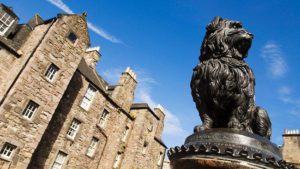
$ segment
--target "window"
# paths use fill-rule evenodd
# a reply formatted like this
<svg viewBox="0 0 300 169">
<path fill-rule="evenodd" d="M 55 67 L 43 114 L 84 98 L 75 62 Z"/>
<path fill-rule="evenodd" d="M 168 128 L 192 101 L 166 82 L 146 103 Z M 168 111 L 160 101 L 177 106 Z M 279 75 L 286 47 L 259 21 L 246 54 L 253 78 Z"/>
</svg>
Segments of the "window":
<svg viewBox="0 0 300 169">
<path fill-rule="evenodd" d="M 115 159 L 115 161 L 113 167 L 113 169 L 115 169 L 119 168 L 120 163 L 122 158 L 122 155 L 119 151 Z"/>
<path fill-rule="evenodd" d="M 22 114 L 23 116 L 24 117 L 28 119 L 31 119 L 33 115 L 37 110 L 39 106 L 38 104 L 30 100 Z"/>
<path fill-rule="evenodd" d="M 83 109 L 88 110 L 90 106 L 96 91 L 96 90 L 93 86 L 89 85 L 89 86 L 80 105 Z"/>
<path fill-rule="evenodd" d="M 158 157 L 158 161 L 157 165 L 160 166 L 161 166 L 163 159 L 163 152 L 160 152 L 159 156 Z"/>
<path fill-rule="evenodd" d="M 68 36 L 68 39 L 74 44 L 76 42 L 77 38 L 76 34 L 72 32 L 70 32 Z"/>
<path fill-rule="evenodd" d="M 80 121 L 76 120 L 78 119 L 73 119 L 72 123 L 71 124 L 67 133 L 67 137 L 73 140 L 74 139 L 76 135 L 79 130 L 80 125 Z"/>
<path fill-rule="evenodd" d="M 91 142 L 87 150 L 87 154 L 89 157 L 93 157 L 96 151 L 98 144 L 99 140 L 97 138 L 93 137 Z"/>
<path fill-rule="evenodd" d="M 17 147 L 13 145 L 8 143 L 5 143 L 3 147 L 3 149 L 2 147 L 0 154 L 1 152 L 1 158 L 3 158 L 9 160 L 11 159 L 13 155 L 16 148 Z"/>
<path fill-rule="evenodd" d="M 122 140 L 124 143 L 127 139 L 129 132 L 129 128 L 130 127 L 126 126 L 125 129 L 122 134 Z"/>
<path fill-rule="evenodd" d="M 52 169 L 61 169 L 63 167 L 65 159 L 66 159 L 67 155 L 67 154 L 60 151 L 59 151 L 55 160 L 53 164 Z"/>
<path fill-rule="evenodd" d="M 106 110 L 104 110 L 100 118 L 99 125 L 99 126 L 103 128 L 106 124 L 108 118 L 109 112 Z"/>
<path fill-rule="evenodd" d="M 51 64 L 45 74 L 45 76 L 48 80 L 53 81 L 54 78 L 56 74 L 59 69 L 56 65 L 52 64 Z"/>
<path fill-rule="evenodd" d="M 0 34 L 3 35 L 12 24 L 14 21 L 14 20 L 10 15 L 3 11 L 1 11 L 0 14 Z"/>
</svg>

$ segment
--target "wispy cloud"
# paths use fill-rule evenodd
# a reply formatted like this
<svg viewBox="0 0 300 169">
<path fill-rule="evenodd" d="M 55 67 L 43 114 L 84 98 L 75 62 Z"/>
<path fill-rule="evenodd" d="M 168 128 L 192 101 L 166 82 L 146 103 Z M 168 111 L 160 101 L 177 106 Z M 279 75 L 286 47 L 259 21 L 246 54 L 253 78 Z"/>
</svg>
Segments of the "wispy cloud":
<svg viewBox="0 0 300 169">
<path fill-rule="evenodd" d="M 288 106 L 289 108 L 288 113 L 295 116 L 300 117 L 300 98 L 295 98 L 291 96 L 292 90 L 290 87 L 286 86 L 282 86 L 278 91 L 279 95 L 279 99 L 284 103 L 290 105 Z"/>
<path fill-rule="evenodd" d="M 142 70 L 138 70 L 134 71 L 136 72 L 138 79 L 138 83 L 136 91 L 135 100 L 137 102 L 144 102 L 146 103 L 152 108 L 156 107 L 159 103 L 157 100 L 153 99 L 152 94 L 152 88 L 154 85 L 158 85 L 158 82 L 154 79 L 149 74 Z M 182 136 L 186 135 L 187 132 L 182 128 L 181 123 L 178 117 L 172 112 L 166 108 L 164 108 L 165 117 L 164 126 L 164 132 L 166 135 L 173 136 Z M 102 75 L 103 73 L 104 78 L 113 83 L 116 83 L 121 74 L 121 69 L 117 68 L 109 70 L 103 72 Z"/>
<path fill-rule="evenodd" d="M 284 60 L 282 51 L 279 45 L 273 41 L 268 41 L 264 46 L 261 51 L 261 55 L 267 64 L 268 65 L 267 69 L 271 76 L 275 78 L 279 77 L 283 77 L 287 71 L 287 65 L 285 60 Z"/>
<path fill-rule="evenodd" d="M 98 35 L 107 40 L 108 40 L 113 43 L 119 43 L 125 45 L 125 43 L 121 41 L 121 40 L 110 34 L 100 27 L 93 24 L 94 23 L 88 22 L 87 23 L 90 30 L 91 30 Z M 61 0 L 46 0 L 63 11 L 69 14 L 74 14 L 74 11 L 70 8 Z"/>
<path fill-rule="evenodd" d="M 100 36 L 110 41 L 111 42 L 115 43 L 119 43 L 124 45 L 126 44 L 119 39 L 108 33 L 103 29 L 94 25 L 93 23 L 89 22 L 87 22 L 89 28 L 94 32 Z"/>
<path fill-rule="evenodd" d="M 292 92 L 291 91 L 290 87 L 286 86 L 281 86 L 283 87 L 280 87 L 278 91 L 280 93 L 278 94 L 284 95 L 288 95 Z"/>
<path fill-rule="evenodd" d="M 74 14 L 73 10 L 72 10 L 61 0 L 46 0 L 49 2 L 59 8 L 65 12 L 69 14 Z"/>
</svg>

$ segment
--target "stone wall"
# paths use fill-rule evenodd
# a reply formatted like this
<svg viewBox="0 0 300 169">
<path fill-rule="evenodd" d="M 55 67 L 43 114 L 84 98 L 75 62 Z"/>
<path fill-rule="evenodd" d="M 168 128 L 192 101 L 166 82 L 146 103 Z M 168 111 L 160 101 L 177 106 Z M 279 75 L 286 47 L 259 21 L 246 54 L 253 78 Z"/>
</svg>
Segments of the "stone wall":
<svg viewBox="0 0 300 169">
<path fill-rule="evenodd" d="M 124 152 L 124 158 L 122 162 L 121 169 L 142 169 L 140 168 L 147 169 L 155 169 L 159 168 L 160 169 L 163 161 L 162 159 L 160 163 L 160 158 L 164 158 L 165 149 L 166 149 L 164 145 L 156 138 L 156 132 L 160 124 L 160 120 L 153 110 L 151 110 L 147 104 L 134 104 L 131 109 L 131 114 L 134 118 L 134 122 L 132 130 L 129 138 L 128 139 L 128 143 Z"/>
<path fill-rule="evenodd" d="M 171 169 L 170 166 L 170 161 L 169 160 L 165 160 L 163 163 L 163 168 L 161 169 Z"/>
<path fill-rule="evenodd" d="M 26 168 L 30 161 L 32 154 L 37 146 L 68 84 L 88 44 L 88 39 L 85 19 L 78 15 L 62 16 L 58 18 L 53 23 L 46 24 L 36 27 L 37 32 L 33 31 L 29 38 L 29 42 L 23 48 L 25 52 L 27 48 L 32 49 L 33 40 L 39 41 L 40 34 L 47 32 L 42 39 L 35 50 L 30 54 L 27 63 L 8 93 L 6 98 L 1 107 L 0 142 L 1 148 L 6 143 L 13 144 L 16 148 L 16 155 L 10 160 L 0 160 L 0 166 L 9 166 L 9 168 Z M 45 77 L 45 73 L 52 62 L 59 67 L 59 71 L 54 81 L 48 81 Z M 24 118 L 23 113 L 31 100 L 39 106 L 30 119 Z M 77 43 L 73 44 L 68 41 L 66 37 L 72 27 L 79 36 Z M 37 34 L 37 39 L 34 38 Z"/>
<path fill-rule="evenodd" d="M 285 131 L 283 135 L 284 143 L 282 147 L 281 147 L 283 158 L 286 161 L 295 165 L 300 168 L 300 133 L 297 131 L 299 130 L 285 130 Z"/>
<path fill-rule="evenodd" d="M 148 169 L 161 168 L 166 148 L 161 139 L 163 129 L 164 115 L 162 106 L 153 110 L 146 104 L 133 104 L 135 90 L 137 83 L 137 76 L 129 67 L 123 72 L 117 85 L 111 86 L 96 73 L 95 66 L 101 55 L 98 48 L 90 48 L 90 44 L 85 15 L 59 15 L 55 18 L 44 22 L 40 18 L 40 21 L 29 34 L 26 42 L 20 48 L 20 56 L 4 48 L 0 50 L 1 59 L 0 66 L 0 120 L 0 146 L 1 150 L 8 143 L 16 146 L 10 159 L 5 159 L 0 155 L 0 169 L 21 169 L 28 168 L 32 169 L 51 168 L 54 164 L 59 152 L 64 154 L 66 158 L 63 164 L 63 168 L 82 169 L 82 168 L 101 169 L 121 168 L 128 169 Z M 23 117 L 24 112 L 31 101 L 37 105 L 37 109 L 30 118 Z M 78 122 L 79 127 L 75 137 L 71 139 L 67 134 L 74 119 Z M 44 76 L 52 63 L 59 69 L 51 81 Z M 98 141 L 93 155 L 87 155 L 88 150 L 93 139 Z M 86 94 L 90 86 L 95 94 L 91 97 Z M 88 107 L 82 104 L 86 98 L 90 98 Z M 76 36 L 74 40 L 68 38 L 71 32 Z M 104 116 L 105 112 L 109 114 Z"/>
</svg>

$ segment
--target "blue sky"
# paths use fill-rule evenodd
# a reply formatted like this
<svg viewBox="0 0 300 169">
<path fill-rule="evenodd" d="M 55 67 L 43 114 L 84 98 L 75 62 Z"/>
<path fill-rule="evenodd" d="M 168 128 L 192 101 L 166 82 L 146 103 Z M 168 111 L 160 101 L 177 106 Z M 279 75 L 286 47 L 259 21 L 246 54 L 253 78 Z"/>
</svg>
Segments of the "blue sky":
<svg viewBox="0 0 300 169">
<path fill-rule="evenodd" d="M 300 1 L 258 0 L 215 1 L 211 0 L 202 1 L 192 0 L 174 0 L 130 1 L 116 0 L 112 1 L 60 0 L 4 0 L 3 3 L 13 7 L 23 23 L 28 21 L 35 13 L 39 13 L 44 19 L 54 17 L 58 13 L 78 13 L 87 12 L 92 46 L 101 46 L 102 57 L 97 66 L 97 72 L 112 84 L 116 84 L 120 74 L 128 65 L 137 72 L 139 81 L 136 93 L 136 102 L 148 102 L 151 106 L 162 105 L 166 110 L 165 130 L 163 136 L 164 141 L 169 147 L 183 144 L 185 137 L 192 133 L 193 127 L 198 124 L 200 120 L 191 96 L 189 85 L 193 67 L 198 63 L 199 50 L 205 33 L 205 27 L 214 16 L 221 16 L 225 18 L 242 21 L 245 28 L 255 36 L 247 61 L 254 71 L 256 78 L 256 104 L 263 107 L 268 111 L 273 124 L 273 130 L 272 141 L 278 144 L 282 144 L 282 134 L 284 129 L 300 129 L 300 96 L 299 92 L 300 78 L 299 56 L 300 50 Z"/>
</svg>

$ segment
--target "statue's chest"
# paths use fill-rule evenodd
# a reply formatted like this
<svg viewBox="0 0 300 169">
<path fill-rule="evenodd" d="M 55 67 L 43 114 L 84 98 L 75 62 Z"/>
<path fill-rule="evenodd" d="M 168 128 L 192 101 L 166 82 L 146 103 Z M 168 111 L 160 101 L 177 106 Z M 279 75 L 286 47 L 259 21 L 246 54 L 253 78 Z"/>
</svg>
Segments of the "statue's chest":
<svg viewBox="0 0 300 169">
<path fill-rule="evenodd" d="M 234 62 L 231 60 L 212 59 L 202 63 L 201 67 L 203 73 L 204 81 L 206 81 L 206 83 L 212 83 L 213 85 L 226 87 L 227 89 L 231 87 L 237 86 L 246 87 L 250 85 L 254 85 L 254 76 L 252 71 L 248 65 L 244 63 L 238 62 Z"/>
</svg>

